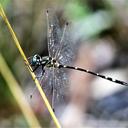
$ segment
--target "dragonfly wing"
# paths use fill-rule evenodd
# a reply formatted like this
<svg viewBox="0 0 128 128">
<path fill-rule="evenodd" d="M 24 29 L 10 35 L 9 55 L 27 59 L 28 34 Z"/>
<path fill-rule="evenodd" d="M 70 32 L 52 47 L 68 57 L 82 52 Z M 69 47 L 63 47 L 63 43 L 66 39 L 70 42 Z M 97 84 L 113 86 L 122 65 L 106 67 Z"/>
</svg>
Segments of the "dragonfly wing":
<svg viewBox="0 0 128 128">
<path fill-rule="evenodd" d="M 68 25 L 64 35 L 62 42 L 62 46 L 61 49 L 57 49 L 59 50 L 57 57 L 57 61 L 64 65 L 72 65 L 75 59 L 75 54 L 76 56 L 75 52 L 76 52 L 75 48 L 75 44 L 74 44 L 72 39 L 71 38 L 70 29 L 69 31 L 70 27 Z"/>
<path fill-rule="evenodd" d="M 44 75 L 40 81 L 40 83 L 44 91 L 47 96 L 47 97 L 51 97 L 52 93 L 52 88 L 53 78 L 52 71 L 53 73 L 52 69 L 48 68 L 45 68 L 45 72 Z"/>
<path fill-rule="evenodd" d="M 55 98 L 56 96 L 55 100 L 56 99 L 55 103 L 58 104 L 59 103 L 60 104 L 65 103 L 66 96 L 68 95 L 68 89 L 69 91 L 68 86 L 69 88 L 68 83 L 69 83 L 68 80 L 68 69 L 57 69 L 56 67 L 55 72 L 55 86 L 56 94 Z"/>
<path fill-rule="evenodd" d="M 58 20 L 54 12 L 52 10 L 48 12 L 48 45 L 49 57 L 50 55 L 53 59 L 55 56 L 55 54 L 60 45 L 59 44 L 62 34 L 59 24 Z"/>
<path fill-rule="evenodd" d="M 67 93 L 68 89 L 68 72 L 67 70 L 69 69 L 60 69 L 54 68 L 54 77 L 53 74 L 53 68 L 47 68 L 46 67 L 45 72 L 43 79 L 40 82 L 44 91 L 45 91 L 46 96 L 52 99 L 53 94 L 52 90 L 54 85 L 54 107 L 56 108 L 57 105 L 65 102 L 65 96 L 66 96 L 68 92 Z"/>
</svg>

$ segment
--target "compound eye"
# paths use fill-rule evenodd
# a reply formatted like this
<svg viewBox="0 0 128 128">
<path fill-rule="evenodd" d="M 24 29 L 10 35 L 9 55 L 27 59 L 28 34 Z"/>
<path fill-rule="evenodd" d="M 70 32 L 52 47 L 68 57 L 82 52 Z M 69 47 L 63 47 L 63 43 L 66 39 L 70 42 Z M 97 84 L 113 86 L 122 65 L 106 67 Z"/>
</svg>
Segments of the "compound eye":
<svg viewBox="0 0 128 128">
<path fill-rule="evenodd" d="M 36 65 L 37 60 L 38 59 L 34 56 L 31 61 L 31 65 L 34 66 Z"/>
<path fill-rule="evenodd" d="M 40 60 L 41 57 L 39 55 L 35 55 L 36 59 L 39 60 Z"/>
<path fill-rule="evenodd" d="M 32 66 L 35 66 L 38 60 L 38 55 L 34 55 L 31 61 Z"/>
</svg>

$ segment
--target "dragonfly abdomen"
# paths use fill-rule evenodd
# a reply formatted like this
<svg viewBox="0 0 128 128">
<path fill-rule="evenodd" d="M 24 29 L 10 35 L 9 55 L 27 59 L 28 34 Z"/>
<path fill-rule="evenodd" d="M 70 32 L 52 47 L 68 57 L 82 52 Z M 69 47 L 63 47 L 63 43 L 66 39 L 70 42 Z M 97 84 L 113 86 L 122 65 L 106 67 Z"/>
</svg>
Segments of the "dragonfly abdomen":
<svg viewBox="0 0 128 128">
<path fill-rule="evenodd" d="M 126 86 L 128 86 L 128 83 L 125 82 L 120 80 L 114 79 L 110 77 L 104 75 L 98 74 L 100 73 L 93 72 L 89 70 L 84 69 L 77 67 L 69 66 L 65 65 L 61 65 L 61 63 L 58 68 L 66 68 L 80 71 L 88 73 L 102 78 L 110 81 L 116 83 Z"/>
</svg>

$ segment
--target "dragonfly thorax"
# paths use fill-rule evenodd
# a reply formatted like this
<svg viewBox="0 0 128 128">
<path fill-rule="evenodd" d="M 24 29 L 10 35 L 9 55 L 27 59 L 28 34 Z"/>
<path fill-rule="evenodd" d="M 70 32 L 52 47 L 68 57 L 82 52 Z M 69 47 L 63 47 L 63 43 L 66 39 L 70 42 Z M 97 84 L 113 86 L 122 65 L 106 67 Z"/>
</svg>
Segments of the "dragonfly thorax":
<svg viewBox="0 0 128 128">
<path fill-rule="evenodd" d="M 47 61 L 48 60 L 45 66 L 47 67 L 51 67 L 58 68 L 59 66 L 59 64 L 56 59 L 49 57 L 47 57 Z"/>
<path fill-rule="evenodd" d="M 41 65 L 47 66 L 47 64 L 49 64 L 52 59 L 52 58 L 48 56 L 44 56 L 43 58 L 42 56 L 42 60 Z"/>
<path fill-rule="evenodd" d="M 41 66 L 41 64 L 44 68 L 44 66 L 49 67 L 57 67 L 55 68 L 59 67 L 59 63 L 56 61 L 57 60 L 48 56 L 41 57 L 40 55 L 36 54 L 32 57 L 31 64 L 33 66 Z"/>
</svg>

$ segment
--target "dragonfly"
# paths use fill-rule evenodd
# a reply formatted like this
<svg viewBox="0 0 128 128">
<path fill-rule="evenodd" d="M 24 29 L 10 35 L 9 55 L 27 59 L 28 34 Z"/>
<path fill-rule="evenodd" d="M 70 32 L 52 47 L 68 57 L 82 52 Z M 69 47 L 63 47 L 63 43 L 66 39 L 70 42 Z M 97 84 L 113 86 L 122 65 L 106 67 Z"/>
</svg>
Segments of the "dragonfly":
<svg viewBox="0 0 128 128">
<path fill-rule="evenodd" d="M 67 82 L 68 77 L 67 76 L 68 71 L 65 69 L 69 69 L 76 70 L 82 72 L 88 73 L 95 76 L 100 77 L 107 80 L 121 85 L 128 86 L 128 83 L 120 80 L 114 79 L 110 77 L 94 72 L 89 70 L 78 67 L 72 66 L 73 54 L 73 50 L 72 46 L 71 41 L 70 39 L 66 39 L 67 30 L 68 22 L 66 22 L 64 26 L 63 31 L 60 28 L 57 18 L 49 13 L 49 10 L 46 11 L 47 23 L 47 34 L 48 52 L 48 56 L 45 56 L 41 57 L 40 55 L 36 54 L 28 58 L 30 61 L 30 65 L 35 68 L 33 68 L 32 72 L 34 72 L 39 69 L 41 73 L 40 80 L 41 85 L 43 85 L 44 84 L 47 91 L 45 92 L 49 93 L 49 91 L 52 95 L 52 107 L 54 111 L 54 106 L 55 100 L 59 99 L 60 97 L 62 98 L 66 91 L 65 92 L 66 87 L 68 80 Z"/>
</svg>

